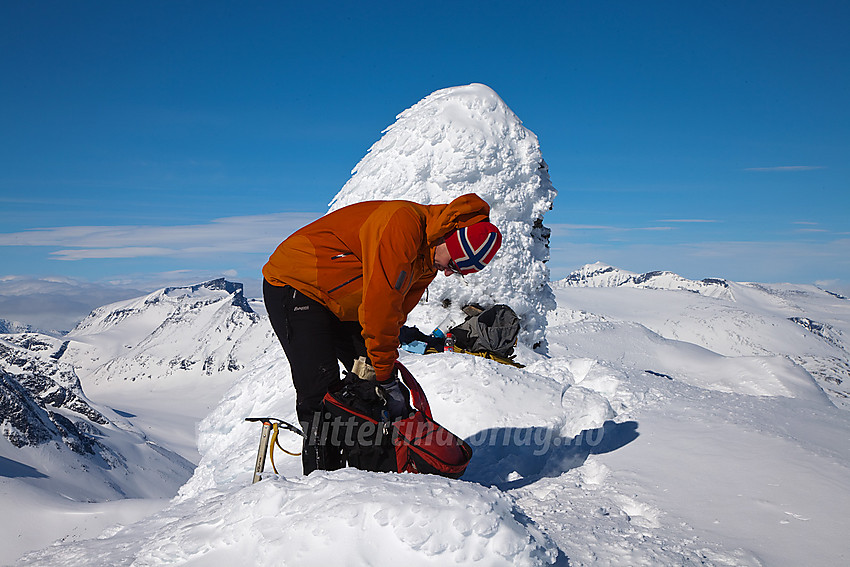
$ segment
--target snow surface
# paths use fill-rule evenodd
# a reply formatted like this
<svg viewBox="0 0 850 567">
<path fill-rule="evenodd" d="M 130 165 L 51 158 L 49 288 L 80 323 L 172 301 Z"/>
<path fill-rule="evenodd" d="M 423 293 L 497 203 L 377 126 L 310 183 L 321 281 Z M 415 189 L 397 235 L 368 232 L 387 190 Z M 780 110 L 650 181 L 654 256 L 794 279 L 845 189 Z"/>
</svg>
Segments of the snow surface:
<svg viewBox="0 0 850 567">
<path fill-rule="evenodd" d="M 139 501 L 128 501 L 124 518 L 92 540 L 95 531 L 80 531 L 67 507 L 37 499 L 36 503 L 67 522 L 69 538 L 18 560 L 18 565 L 228 565 L 248 556 L 257 565 L 443 565 L 447 564 L 520 565 L 568 564 L 573 565 L 843 565 L 850 550 L 843 533 L 845 511 L 850 503 L 850 414 L 832 404 L 813 378 L 793 364 L 752 365 L 752 354 L 721 355 L 708 349 L 710 341 L 730 347 L 742 336 L 741 352 L 755 338 L 741 334 L 740 319 L 727 316 L 735 303 L 680 290 L 575 287 L 555 283 L 558 308 L 550 315 L 550 356 L 520 346 L 521 369 L 462 354 L 402 355 L 403 361 L 424 386 L 437 419 L 473 444 L 476 456 L 461 480 L 344 470 L 301 477 L 299 460 L 277 453 L 278 475 L 270 473 L 256 486 L 249 483 L 260 428 L 242 420 L 249 415 L 272 415 L 294 420 L 294 397 L 285 356 L 269 348 L 232 385 L 199 427 L 198 447 L 201 457 L 193 476 L 167 507 L 154 500 L 150 517 L 131 523 L 141 513 Z M 778 310 L 774 294 L 755 292 L 743 304 L 759 325 L 757 338 L 772 345 L 793 345 L 782 334 L 802 329 Z M 715 322 L 713 331 L 702 345 L 662 336 L 638 321 L 649 316 L 696 337 L 705 320 L 694 321 L 694 311 Z M 834 297 L 797 290 L 813 314 L 831 310 Z M 722 373 L 705 373 L 703 355 L 728 360 Z M 739 291 L 778 288 L 730 283 Z M 773 321 L 774 337 L 763 337 L 765 321 Z M 297 438 L 283 438 L 283 446 L 297 447 Z M 734 376 L 747 376 L 747 382 L 735 385 Z M 630 304 L 636 317 L 623 317 Z M 782 350 L 772 357 L 788 361 Z M 785 296 L 792 288 L 778 286 Z"/>
<path fill-rule="evenodd" d="M 753 566 L 846 565 L 850 559 L 845 517 L 850 504 L 850 415 L 844 405 L 849 374 L 850 302 L 815 288 L 713 281 L 692 282 L 668 273 L 632 274 L 593 264 L 550 286 L 518 288 L 531 306 L 527 321 L 546 321 L 547 352 L 532 350 L 526 340 L 517 347 L 522 369 L 459 353 L 420 355 L 403 352 L 400 357 L 426 390 L 435 419 L 471 443 L 475 456 L 462 479 L 344 470 L 301 476 L 299 460 L 277 452 L 277 470 L 250 484 L 260 429 L 243 418 L 270 414 L 293 422 L 295 397 L 286 360 L 261 312 L 228 327 L 238 311 L 215 302 L 194 307 L 193 294 L 158 293 L 159 302 L 130 302 L 139 309 L 118 321 L 123 304 L 101 312 L 96 333 L 79 329 L 67 352 L 92 402 L 118 409 L 153 441 L 196 462 L 194 474 L 168 503 L 155 499 L 78 503 L 50 492 L 49 477 L 36 461 L 25 467 L 11 448 L 0 445 L 0 497 L 6 510 L 0 535 L 1 563 L 20 565 L 408 565 L 734 565 Z M 517 284 L 511 263 L 542 278 L 527 227 L 546 201 L 533 182 L 536 144 L 485 86 L 472 85 L 435 93 L 405 113 L 362 161 L 345 193 L 400 198 L 383 183 L 392 173 L 398 190 L 416 186 L 416 195 L 441 200 L 472 186 L 499 202 L 510 202 L 515 188 L 523 214 L 499 213 L 518 226 L 502 253 L 500 268 L 488 270 L 486 284 L 439 279 L 438 290 L 510 290 Z M 446 126 L 446 138 L 487 164 L 514 159 L 509 171 L 479 167 L 472 172 L 462 156 L 409 137 L 408 118 L 418 128 Z M 441 314 L 433 290 L 429 302 L 419 306 L 410 319 L 427 331 Z M 202 354 L 220 360 L 226 351 L 237 367 L 202 372 Z M 523 142 L 503 153 L 483 142 L 494 139 Z M 284 434 L 281 444 L 295 449 L 299 439 Z M 109 368 L 123 369 L 123 379 L 109 379 Z M 197 453 L 189 448 L 197 423 Z M 479 120 L 486 107 L 494 124 Z"/>
</svg>

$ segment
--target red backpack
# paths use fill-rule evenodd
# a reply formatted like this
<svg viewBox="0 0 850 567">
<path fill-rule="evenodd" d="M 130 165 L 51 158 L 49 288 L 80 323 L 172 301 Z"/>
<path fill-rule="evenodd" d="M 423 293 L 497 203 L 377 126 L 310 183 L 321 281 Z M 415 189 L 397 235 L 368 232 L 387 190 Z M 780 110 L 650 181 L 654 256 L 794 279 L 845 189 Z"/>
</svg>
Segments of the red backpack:
<svg viewBox="0 0 850 567">
<path fill-rule="evenodd" d="M 464 472 L 472 456 L 472 449 L 467 443 L 433 420 L 425 393 L 412 375 L 400 362 L 395 362 L 400 378 L 411 394 L 413 410 L 407 417 L 391 421 L 386 418 L 385 405 L 376 383 L 362 380 L 351 373 L 325 396 L 323 401 L 325 418 L 323 440 L 334 446 L 340 446 L 349 465 L 360 469 L 381 472 L 406 472 L 435 474 L 458 479 Z"/>
</svg>

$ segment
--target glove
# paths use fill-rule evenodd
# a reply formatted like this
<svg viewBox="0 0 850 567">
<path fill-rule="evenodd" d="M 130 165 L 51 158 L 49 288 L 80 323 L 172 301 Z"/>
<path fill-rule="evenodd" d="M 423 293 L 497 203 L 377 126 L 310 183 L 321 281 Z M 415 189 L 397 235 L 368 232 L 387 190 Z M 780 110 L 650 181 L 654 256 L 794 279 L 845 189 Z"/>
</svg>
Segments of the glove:
<svg viewBox="0 0 850 567">
<path fill-rule="evenodd" d="M 399 342 L 402 344 L 408 344 L 415 341 L 426 341 L 426 336 L 416 327 L 402 326 L 399 333 Z"/>
<path fill-rule="evenodd" d="M 418 342 L 425 343 L 426 346 L 441 352 L 444 350 L 445 337 L 439 337 L 432 335 L 426 335 L 416 327 L 403 326 L 400 331 L 399 336 L 399 340 L 402 345 L 412 345 Z M 421 352 L 415 349 L 404 349 L 412 352 L 416 352 L 420 354 L 425 354 Z"/>
<path fill-rule="evenodd" d="M 368 363 L 366 357 L 360 357 L 354 361 L 352 368 L 352 372 L 364 380 L 371 381 L 376 381 L 376 375 L 374 367 Z"/>
<path fill-rule="evenodd" d="M 398 379 L 393 379 L 387 382 L 379 384 L 384 394 L 387 406 L 387 410 L 390 418 L 394 419 L 402 416 L 408 414 L 408 408 L 406 392 L 403 392 L 401 385 Z"/>
</svg>

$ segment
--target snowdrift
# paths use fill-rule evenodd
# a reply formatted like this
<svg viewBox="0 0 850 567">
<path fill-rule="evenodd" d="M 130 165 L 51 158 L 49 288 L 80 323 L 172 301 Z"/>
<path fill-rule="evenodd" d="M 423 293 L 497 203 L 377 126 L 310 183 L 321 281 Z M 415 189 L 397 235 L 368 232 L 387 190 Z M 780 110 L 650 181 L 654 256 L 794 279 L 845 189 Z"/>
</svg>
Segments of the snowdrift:
<svg viewBox="0 0 850 567">
<path fill-rule="evenodd" d="M 375 564 L 438 565 L 479 562 L 486 565 L 543 565 L 558 562 L 559 549 L 519 510 L 510 495 L 490 486 L 516 479 L 514 455 L 502 455 L 503 442 L 534 428 L 541 428 L 540 439 L 560 437 L 560 430 L 573 428 L 560 405 L 563 384 L 537 373 L 523 379 L 520 370 L 483 359 L 458 355 L 404 358 L 428 390 L 435 416 L 481 448 L 480 466 L 466 474 L 474 482 L 419 475 L 377 474 L 351 470 L 318 473 L 305 478 L 300 475 L 300 459 L 278 455 L 277 463 L 281 476 L 270 474 L 263 482 L 251 486 L 252 466 L 260 429 L 243 419 L 250 415 L 275 415 L 293 420 L 294 397 L 285 357 L 271 352 L 226 393 L 221 404 L 201 423 L 199 445 L 203 455 L 193 477 L 180 491 L 172 506 L 156 517 L 110 533 L 105 541 L 79 543 L 26 558 L 24 565 L 61 557 L 63 565 L 125 565 L 135 561 L 153 565 L 180 564 L 203 558 L 204 564 L 223 565 L 248 556 L 258 564 L 313 564 L 334 565 Z M 521 410 L 501 413 L 493 410 L 509 400 L 530 400 Z M 553 475 L 559 464 L 540 462 L 537 467 Z M 479 379 L 458 383 L 457 375 L 476 375 Z M 281 440 L 297 448 L 297 436 Z M 610 414 L 606 409 L 598 418 L 599 425 Z M 500 445 L 490 451 L 491 439 Z"/>
<path fill-rule="evenodd" d="M 331 566 L 380 565 L 437 566 L 474 563 L 496 567 L 530 566 L 552 563 L 558 551 L 540 544 L 547 539 L 534 529 L 499 490 L 433 477 L 415 478 L 410 475 L 375 475 L 351 469 L 291 479 L 273 478 L 248 487 L 232 486 L 203 492 L 195 498 L 176 504 L 158 515 L 128 527 L 112 529 L 97 540 L 65 545 L 59 554 L 47 554 L 26 559 L 20 565 L 44 565 L 43 561 L 61 557 L 62 565 L 117 567 L 124 565 L 233 565 L 248 562 L 253 565 L 326 565 Z"/>
</svg>

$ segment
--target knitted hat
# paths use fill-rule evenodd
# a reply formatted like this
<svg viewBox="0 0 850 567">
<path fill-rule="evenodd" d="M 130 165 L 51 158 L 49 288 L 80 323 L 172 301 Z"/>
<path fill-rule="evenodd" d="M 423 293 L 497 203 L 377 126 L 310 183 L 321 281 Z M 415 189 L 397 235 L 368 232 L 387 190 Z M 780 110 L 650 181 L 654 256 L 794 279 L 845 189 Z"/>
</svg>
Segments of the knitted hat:
<svg viewBox="0 0 850 567">
<path fill-rule="evenodd" d="M 450 256 L 459 269 L 462 275 L 468 275 L 484 269 L 496 254 L 501 245 L 502 235 L 496 226 L 487 221 L 483 221 L 467 227 L 459 228 L 447 236 L 445 240 Z"/>
</svg>

